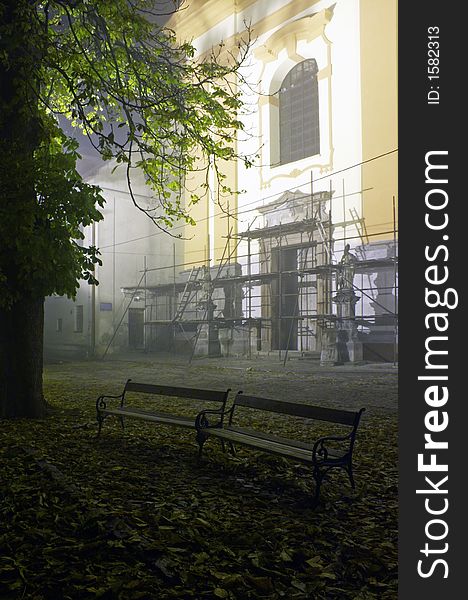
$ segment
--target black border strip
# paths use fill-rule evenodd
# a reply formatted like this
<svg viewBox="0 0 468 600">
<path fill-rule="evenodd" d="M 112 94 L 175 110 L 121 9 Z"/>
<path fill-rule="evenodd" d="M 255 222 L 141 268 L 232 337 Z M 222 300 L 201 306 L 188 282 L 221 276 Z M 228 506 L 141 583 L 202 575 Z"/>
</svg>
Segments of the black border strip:
<svg viewBox="0 0 468 600">
<path fill-rule="evenodd" d="M 406 600 L 421 598 L 425 600 L 460 598 L 465 596 L 465 540 L 467 495 L 464 490 L 467 473 L 468 448 L 465 443 L 468 427 L 464 371 L 468 372 L 468 354 L 465 340 L 468 328 L 463 316 L 465 305 L 462 289 L 468 268 L 468 254 L 464 240 L 468 239 L 467 190 L 462 190 L 466 150 L 460 147 L 467 133 L 467 108 L 463 91 L 468 72 L 465 46 L 466 30 L 457 4 L 428 0 L 420 3 L 399 2 L 399 286 L 400 290 L 399 367 L 400 520 L 399 541 L 399 598 Z M 422 462 L 427 465 L 432 460 L 441 468 L 448 465 L 448 471 L 418 470 L 418 454 L 423 454 Z M 425 449 L 425 434 L 431 434 L 431 440 L 448 443 L 448 448 Z M 429 307 L 427 303 L 438 304 L 438 297 L 457 307 Z M 446 170 L 434 168 L 426 172 L 427 163 L 448 166 Z M 428 283 L 428 279 L 442 280 L 447 275 L 445 283 Z M 418 376 L 447 378 L 418 380 Z M 426 287 L 436 292 L 426 298 Z M 446 203 L 441 209 L 426 206 Z M 440 229 L 430 229 L 445 222 L 446 226 Z M 440 317 L 427 317 L 432 313 L 441 313 Z M 442 401 L 446 392 L 449 400 Z"/>
</svg>

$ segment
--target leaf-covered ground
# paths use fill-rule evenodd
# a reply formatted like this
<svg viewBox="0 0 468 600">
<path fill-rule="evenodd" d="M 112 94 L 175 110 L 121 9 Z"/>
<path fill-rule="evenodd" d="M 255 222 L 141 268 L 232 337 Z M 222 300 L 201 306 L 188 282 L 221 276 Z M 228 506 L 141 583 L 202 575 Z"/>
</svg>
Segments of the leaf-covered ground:
<svg viewBox="0 0 468 600">
<path fill-rule="evenodd" d="M 352 492 L 344 474 L 334 473 L 323 485 L 321 503 L 315 510 L 311 504 L 314 486 L 309 468 L 277 457 L 240 449 L 236 457 L 224 454 L 216 440 L 206 442 L 204 459 L 198 463 L 194 432 L 129 420 L 124 435 L 116 419 L 107 419 L 101 439 L 97 439 L 94 404 L 97 394 L 112 391 L 107 384 L 80 385 L 80 381 L 51 379 L 46 383 L 46 395 L 54 409 L 45 421 L 0 421 L 0 598 L 10 599 L 82 599 L 247 598 L 348 599 L 397 598 L 397 415 L 384 411 L 366 416 L 360 426 L 355 452 L 356 492 Z M 285 435 L 305 436 L 308 429 L 294 421 L 262 416 L 253 424 Z M 313 425 L 313 436 L 330 429 Z M 167 400 L 159 399 L 160 405 L 168 409 Z"/>
</svg>

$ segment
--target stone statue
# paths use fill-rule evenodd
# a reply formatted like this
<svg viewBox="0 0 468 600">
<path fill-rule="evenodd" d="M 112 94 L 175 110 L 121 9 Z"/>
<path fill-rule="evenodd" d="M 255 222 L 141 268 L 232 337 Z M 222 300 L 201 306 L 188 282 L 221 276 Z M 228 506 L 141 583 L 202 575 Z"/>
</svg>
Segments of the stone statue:
<svg viewBox="0 0 468 600">
<path fill-rule="evenodd" d="M 202 268 L 203 270 L 202 286 L 203 300 L 210 300 L 213 290 L 213 285 L 209 268 L 208 269 L 204 264 Z"/>
<path fill-rule="evenodd" d="M 362 343 L 359 339 L 355 316 L 355 306 L 360 298 L 356 295 L 353 283 L 356 266 L 358 260 L 356 256 L 350 252 L 350 245 L 346 244 L 341 260 L 338 264 L 337 279 L 337 293 L 331 300 L 337 304 L 337 317 L 334 343 L 338 362 L 344 363 L 349 361 L 354 362 L 362 360 Z"/>
<path fill-rule="evenodd" d="M 234 304 L 234 299 L 235 301 L 234 292 L 235 292 L 233 283 L 229 282 L 224 285 L 223 284 L 224 300 L 223 316 L 227 319 L 235 317 Z"/>
<path fill-rule="evenodd" d="M 338 274 L 337 289 L 340 290 L 353 290 L 353 283 L 355 271 L 355 265 L 358 259 L 355 255 L 350 252 L 350 245 L 346 244 L 343 255 L 339 263 L 340 267 Z"/>
<path fill-rule="evenodd" d="M 214 285 L 212 281 L 209 267 L 202 265 L 201 292 L 201 299 L 197 303 L 197 308 L 201 308 L 207 310 L 207 316 L 209 320 L 213 318 L 213 312 L 216 307 L 212 300 L 212 296 L 214 289 Z"/>
</svg>

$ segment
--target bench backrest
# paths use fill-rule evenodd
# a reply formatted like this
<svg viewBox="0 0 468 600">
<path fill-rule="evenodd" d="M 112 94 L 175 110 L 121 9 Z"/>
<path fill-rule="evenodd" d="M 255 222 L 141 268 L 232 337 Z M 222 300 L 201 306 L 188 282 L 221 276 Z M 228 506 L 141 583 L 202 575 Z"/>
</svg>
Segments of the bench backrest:
<svg viewBox="0 0 468 600">
<path fill-rule="evenodd" d="M 365 409 L 356 412 L 344 410 L 295 403 L 270 399 L 248 395 L 238 392 L 234 401 L 234 407 L 239 406 L 294 416 L 342 424 L 357 427 L 362 413 Z M 231 422 L 235 407 L 231 414 Z"/>
<path fill-rule="evenodd" d="M 134 392 L 158 395 L 197 399 L 222 403 L 225 406 L 230 389 L 224 391 L 218 390 L 211 390 L 192 388 L 180 387 L 134 382 L 130 379 L 126 383 L 122 400 L 123 401 L 127 392 Z"/>
</svg>

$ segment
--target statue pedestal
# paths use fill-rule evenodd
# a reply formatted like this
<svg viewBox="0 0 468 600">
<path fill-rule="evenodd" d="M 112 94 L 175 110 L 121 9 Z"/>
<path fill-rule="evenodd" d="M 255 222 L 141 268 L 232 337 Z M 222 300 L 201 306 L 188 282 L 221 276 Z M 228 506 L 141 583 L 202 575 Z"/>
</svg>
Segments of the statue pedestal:
<svg viewBox="0 0 468 600">
<path fill-rule="evenodd" d="M 221 353 L 220 348 L 220 344 L 218 334 L 218 324 L 214 322 L 213 317 L 216 306 L 211 300 L 204 300 L 197 304 L 199 307 L 204 308 L 206 312 L 207 322 L 199 325 L 199 330 L 198 337 L 196 341 L 196 346 L 194 350 L 194 355 L 198 356 L 219 357 Z"/>
<path fill-rule="evenodd" d="M 200 331 L 199 331 L 197 343 L 193 354 L 196 356 L 219 357 L 221 354 L 220 343 L 218 337 L 218 329 L 216 324 L 208 323 L 199 325 Z"/>
<path fill-rule="evenodd" d="M 355 322 L 355 306 L 359 298 L 355 293 L 353 289 L 348 289 L 344 288 L 339 290 L 333 299 L 337 306 L 337 334 L 336 339 L 338 359 L 341 362 L 355 362 L 363 360 L 363 350 L 362 343 L 359 341 L 357 329 Z"/>
<path fill-rule="evenodd" d="M 346 343 L 347 348 L 350 362 L 358 362 L 363 360 L 363 346 L 361 342 L 355 340 L 351 340 Z"/>
<path fill-rule="evenodd" d="M 337 331 L 335 327 L 333 327 L 322 330 L 322 347 L 320 359 L 320 366 L 335 366 L 339 364 L 337 340 Z"/>
<path fill-rule="evenodd" d="M 223 357 L 229 357 L 231 352 L 231 347 L 233 343 L 233 328 L 223 328 L 218 330 L 218 336 L 220 347 L 220 352 Z"/>
</svg>

